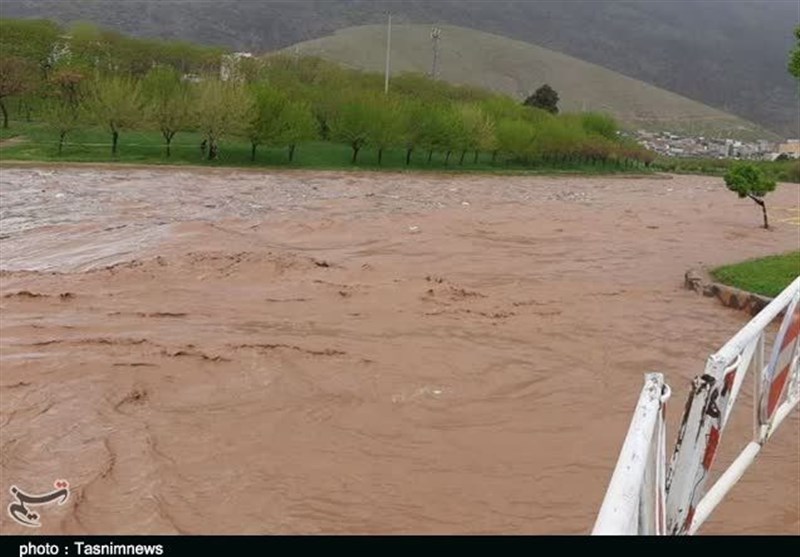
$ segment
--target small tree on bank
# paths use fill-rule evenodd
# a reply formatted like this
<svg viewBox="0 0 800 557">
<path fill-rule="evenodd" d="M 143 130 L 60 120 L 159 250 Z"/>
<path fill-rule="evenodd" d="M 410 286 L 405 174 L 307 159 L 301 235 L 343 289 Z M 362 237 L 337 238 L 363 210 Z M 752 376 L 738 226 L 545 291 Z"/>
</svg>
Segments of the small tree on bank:
<svg viewBox="0 0 800 557">
<path fill-rule="evenodd" d="M 112 144 L 111 153 L 114 157 L 117 153 L 119 136 L 122 129 L 129 128 L 141 123 L 142 117 L 141 89 L 140 82 L 124 77 L 111 77 L 109 78 L 102 78 L 95 82 L 90 99 L 89 109 L 94 119 L 100 124 L 107 125 L 112 137 Z"/>
<path fill-rule="evenodd" d="M 317 122 L 310 107 L 307 104 L 300 101 L 291 101 L 286 104 L 281 112 L 279 123 L 279 128 L 282 130 L 278 139 L 285 145 L 288 146 L 288 161 L 293 163 L 296 146 L 300 142 L 313 140 L 317 138 L 318 134 L 318 129 Z"/>
<path fill-rule="evenodd" d="M 401 109 L 397 102 L 381 97 L 371 99 L 369 114 L 371 114 L 368 134 L 371 142 L 377 150 L 377 159 L 378 165 L 382 165 L 383 152 L 387 149 L 402 143 L 404 138 L 404 124 Z"/>
<path fill-rule="evenodd" d="M 252 113 L 251 106 L 251 100 L 243 86 L 236 83 L 208 79 L 199 84 L 198 100 L 195 106 L 194 117 L 198 127 L 204 134 L 206 138 L 208 152 L 207 159 L 212 160 L 218 157 L 218 141 L 226 135 L 241 132 L 247 121 L 247 115 Z"/>
<path fill-rule="evenodd" d="M 340 106 L 337 114 L 331 124 L 331 136 L 336 140 L 348 144 L 352 150 L 351 164 L 356 164 L 359 151 L 370 141 L 370 132 L 372 128 L 372 115 L 368 109 L 369 104 L 360 99 L 353 99 L 347 101 Z"/>
<path fill-rule="evenodd" d="M 257 147 L 262 144 L 273 145 L 280 143 L 283 129 L 281 118 L 288 101 L 285 95 L 276 89 L 266 84 L 262 83 L 251 87 L 251 102 L 249 119 L 245 128 L 245 133 L 251 145 L 251 162 L 255 161 Z"/>
<path fill-rule="evenodd" d="M 462 125 L 463 133 L 462 152 L 459 160 L 459 164 L 463 164 L 467 150 L 473 151 L 473 163 L 477 163 L 480 150 L 493 150 L 495 142 L 495 138 L 494 121 L 477 105 L 462 105 L 459 109 Z"/>
<path fill-rule="evenodd" d="M 6 102 L 7 97 L 18 95 L 25 93 L 33 87 L 33 77 L 35 74 L 35 69 L 28 60 L 15 56 L 0 56 L 0 110 L 3 119 L 2 128 L 9 128 L 9 117 Z"/>
<path fill-rule="evenodd" d="M 55 131 L 58 137 L 58 154 L 61 155 L 67 134 L 79 127 L 79 122 L 85 111 L 86 90 L 84 73 L 72 68 L 63 68 L 53 73 L 49 81 L 50 89 L 50 99 L 45 104 L 41 116 L 49 128 Z"/>
<path fill-rule="evenodd" d="M 191 102 L 190 91 L 187 83 L 182 81 L 177 71 L 169 66 L 162 66 L 151 69 L 146 75 L 142 83 L 143 97 L 145 101 L 145 117 L 148 122 L 158 127 L 165 142 L 166 157 L 170 157 L 171 151 L 171 142 L 176 133 L 181 130 L 185 130 L 190 124 L 190 112 Z"/>
<path fill-rule="evenodd" d="M 769 226 L 767 211 L 764 196 L 776 188 L 776 182 L 766 177 L 764 173 L 757 167 L 751 164 L 740 163 L 733 166 L 726 174 L 724 178 L 727 188 L 738 194 L 740 198 L 748 197 L 761 207 L 763 215 L 764 228 L 768 230 Z"/>
<path fill-rule="evenodd" d="M 45 105 L 41 113 L 42 118 L 49 128 L 56 132 L 58 139 L 58 155 L 62 154 L 67 134 L 78 128 L 79 117 L 78 110 L 70 104 L 59 99 L 54 99 Z"/>
</svg>

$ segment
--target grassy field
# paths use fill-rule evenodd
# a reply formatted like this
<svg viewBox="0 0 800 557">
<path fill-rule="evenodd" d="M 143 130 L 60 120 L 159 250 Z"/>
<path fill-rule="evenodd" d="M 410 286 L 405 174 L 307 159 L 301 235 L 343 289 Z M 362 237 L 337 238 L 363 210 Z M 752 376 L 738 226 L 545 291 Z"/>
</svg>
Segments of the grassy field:
<svg viewBox="0 0 800 557">
<path fill-rule="evenodd" d="M 627 129 L 667 130 L 686 135 L 748 139 L 778 139 L 774 134 L 751 122 L 701 103 L 588 62 L 532 44 L 462 27 L 442 26 L 442 39 L 437 73 L 440 79 L 453 83 L 472 85 L 522 98 L 546 82 L 558 91 L 562 111 L 592 110 L 609 113 Z M 380 24 L 342 29 L 329 36 L 300 43 L 287 48 L 286 53 L 316 56 L 358 69 L 383 73 L 385 61 L 386 28 Z M 392 71 L 395 75 L 405 72 L 430 73 L 432 57 L 430 25 L 394 25 L 392 31 Z"/>
<path fill-rule="evenodd" d="M 657 170 L 682 174 L 700 174 L 716 176 L 723 176 L 730 166 L 738 161 L 727 159 L 690 159 L 668 158 L 661 157 L 652 166 Z M 769 176 L 778 181 L 800 183 L 800 160 L 786 160 L 782 161 L 750 161 L 763 169 Z"/>
<path fill-rule="evenodd" d="M 748 291 L 771 297 L 777 296 L 784 289 L 800 274 L 800 250 L 780 255 L 776 255 L 721 267 L 712 271 L 712 276 L 720 282 Z"/>
<path fill-rule="evenodd" d="M 8 139 L 15 137 L 21 133 L 19 126 L 12 126 L 14 127 L 4 128 L 0 127 L 0 141 Z"/>
<path fill-rule="evenodd" d="M 555 174 L 560 173 L 601 174 L 624 172 L 646 172 L 645 168 L 636 168 L 612 165 L 568 164 L 553 166 L 540 165 L 526 166 L 517 163 L 493 162 L 491 153 L 481 153 L 476 164 L 473 153 L 467 153 L 463 166 L 459 164 L 460 153 L 453 153 L 447 165 L 444 153 L 434 153 L 431 163 L 427 163 L 427 152 L 414 151 L 410 166 L 405 165 L 405 149 L 384 150 L 382 164 L 378 165 L 376 149 L 367 147 L 360 150 L 356 166 L 351 163 L 352 152 L 348 145 L 319 141 L 304 143 L 297 146 L 292 164 L 288 160 L 288 148 L 258 147 L 255 161 L 250 161 L 251 146 L 246 140 L 234 137 L 223 138 L 220 142 L 218 159 L 210 162 L 202 157 L 200 145 L 203 138 L 200 134 L 185 132 L 176 135 L 172 143 L 171 156 L 167 159 L 162 137 L 157 132 L 122 131 L 116 157 L 111 156 L 111 134 L 100 128 L 82 129 L 69 134 L 61 155 L 58 154 L 56 134 L 38 125 L 14 122 L 11 127 L 25 141 L 0 148 L 0 161 L 96 162 L 253 167 L 282 167 L 286 168 L 396 170 L 404 169 L 458 172 Z"/>
</svg>

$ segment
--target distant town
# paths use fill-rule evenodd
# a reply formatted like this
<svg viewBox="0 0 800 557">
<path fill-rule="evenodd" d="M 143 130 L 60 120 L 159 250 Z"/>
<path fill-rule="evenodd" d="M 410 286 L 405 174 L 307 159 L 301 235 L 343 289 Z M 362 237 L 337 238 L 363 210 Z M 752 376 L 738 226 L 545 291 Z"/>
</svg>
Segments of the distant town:
<svg viewBox="0 0 800 557">
<path fill-rule="evenodd" d="M 742 159 L 774 161 L 780 159 L 800 159 L 800 139 L 789 139 L 783 143 L 773 142 L 765 140 L 751 141 L 744 141 L 729 139 L 719 139 L 702 137 L 687 137 L 667 132 L 651 132 L 639 130 L 632 135 L 644 147 L 662 156 L 689 158 Z"/>
</svg>

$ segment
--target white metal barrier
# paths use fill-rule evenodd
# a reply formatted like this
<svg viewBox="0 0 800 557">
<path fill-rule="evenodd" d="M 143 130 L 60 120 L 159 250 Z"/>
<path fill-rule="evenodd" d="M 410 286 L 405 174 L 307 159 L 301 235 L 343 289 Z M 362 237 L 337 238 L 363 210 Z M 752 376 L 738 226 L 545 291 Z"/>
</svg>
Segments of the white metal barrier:
<svg viewBox="0 0 800 557">
<path fill-rule="evenodd" d="M 669 389 L 660 373 L 646 374 L 644 387 L 593 530 L 593 534 L 694 534 L 752 463 L 764 445 L 800 400 L 800 276 L 708 360 L 704 374 L 694 378 L 668 471 L 666 464 L 664 418 Z M 707 492 L 705 486 L 722 434 L 747 372 L 752 368 L 754 377 L 754 438 Z M 768 326 L 783 313 L 784 317 L 772 344 L 771 356 L 766 360 Z"/>
</svg>

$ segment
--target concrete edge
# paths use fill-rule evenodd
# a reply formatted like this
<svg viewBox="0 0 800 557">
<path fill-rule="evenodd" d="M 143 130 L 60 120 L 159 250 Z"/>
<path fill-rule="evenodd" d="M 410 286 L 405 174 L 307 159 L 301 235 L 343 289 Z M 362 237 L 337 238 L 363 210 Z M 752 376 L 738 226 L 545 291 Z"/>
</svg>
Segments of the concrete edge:
<svg viewBox="0 0 800 557">
<path fill-rule="evenodd" d="M 704 269 L 690 269 L 685 273 L 684 282 L 684 287 L 688 289 L 701 294 L 706 297 L 715 297 L 723 306 L 746 312 L 753 317 L 757 314 L 773 300 L 767 297 L 713 281 L 710 275 Z"/>
</svg>

